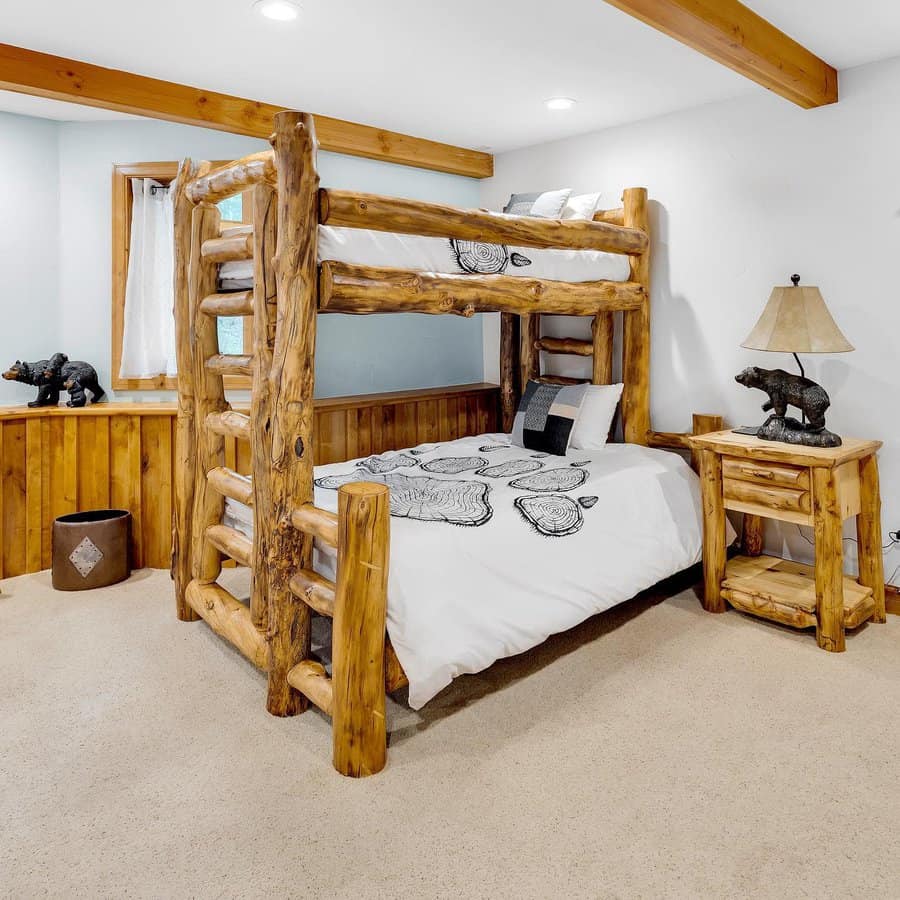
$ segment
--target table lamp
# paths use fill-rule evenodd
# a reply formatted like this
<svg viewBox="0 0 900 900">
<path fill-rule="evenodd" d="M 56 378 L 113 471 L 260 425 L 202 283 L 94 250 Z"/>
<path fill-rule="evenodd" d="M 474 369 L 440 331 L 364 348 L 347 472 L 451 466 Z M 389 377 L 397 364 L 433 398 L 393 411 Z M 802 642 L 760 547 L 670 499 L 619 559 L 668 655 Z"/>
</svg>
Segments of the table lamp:
<svg viewBox="0 0 900 900">
<path fill-rule="evenodd" d="M 736 381 L 745 386 L 763 390 L 770 398 L 761 409 L 773 412 L 762 426 L 739 430 L 745 433 L 756 434 L 759 438 L 809 446 L 834 447 L 842 445 L 840 437 L 825 428 L 825 413 L 831 404 L 825 389 L 806 377 L 798 353 L 836 353 L 850 351 L 854 349 L 835 323 L 818 288 L 811 286 L 800 286 L 800 275 L 792 275 L 792 286 L 778 286 L 774 288 L 759 320 L 741 346 L 748 349 L 792 353 L 801 371 L 799 376 L 780 369 L 768 370 L 753 366 L 736 375 Z M 785 415 L 789 405 L 801 409 L 802 421 Z"/>
</svg>

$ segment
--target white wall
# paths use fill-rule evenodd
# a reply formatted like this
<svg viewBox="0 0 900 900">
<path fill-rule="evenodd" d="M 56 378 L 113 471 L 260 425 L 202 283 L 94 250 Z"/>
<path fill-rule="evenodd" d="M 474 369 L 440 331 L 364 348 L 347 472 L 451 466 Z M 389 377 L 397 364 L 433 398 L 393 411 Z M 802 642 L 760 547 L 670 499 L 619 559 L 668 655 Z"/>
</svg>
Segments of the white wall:
<svg viewBox="0 0 900 900">
<path fill-rule="evenodd" d="M 47 357 L 56 343 L 58 302 L 58 161 L 56 125 L 49 121 L 0 113 L 0 269 L 3 273 L 0 338 L 0 369 L 5 370 L 15 359 L 34 360 Z M 0 381 L 0 405 L 15 404 L 34 399 L 36 391 L 33 387 Z"/>
<path fill-rule="evenodd" d="M 105 387 L 110 384 L 111 336 L 111 172 L 113 163 L 180 159 L 185 156 L 202 159 L 229 159 L 268 148 L 262 141 L 200 128 L 150 120 L 130 120 L 114 122 L 62 123 L 59 127 L 61 234 L 60 277 L 60 330 L 65 353 L 95 363 Z M 319 318 L 316 395 L 329 396 L 482 381 L 482 323 L 451 316 L 439 317 L 405 315 L 357 317 L 333 315 Z M 328 153 L 320 153 L 319 163 L 322 185 L 471 206 L 477 205 L 479 188 L 475 180 Z M 117 394 L 121 398 L 149 399 L 166 394 Z"/>
<path fill-rule="evenodd" d="M 790 356 L 747 351 L 738 347 L 757 319 L 773 285 L 788 284 L 791 273 L 799 271 L 805 283 L 819 285 L 836 321 L 856 348 L 856 353 L 804 358 L 808 375 L 825 386 L 833 400 L 827 423 L 836 432 L 885 440 L 881 463 L 885 531 L 900 528 L 900 418 L 898 414 L 900 311 L 900 176 L 900 58 L 843 72 L 840 104 L 805 112 L 772 95 L 757 95 L 497 156 L 494 178 L 482 185 L 482 205 L 499 209 L 510 193 L 570 186 L 580 191 L 604 189 L 606 207 L 618 206 L 623 187 L 647 185 L 652 199 L 652 423 L 657 430 L 687 430 L 692 411 L 723 413 L 729 423 L 759 423 L 764 395 L 737 385 L 732 376 L 748 364 L 793 368 Z M 770 548 L 780 551 L 782 539 L 796 558 L 808 558 L 812 548 L 792 528 L 769 532 Z M 497 378 L 497 317 L 485 318 L 486 379 Z M 900 553 L 889 553 L 887 575 L 900 563 Z M 577 321 L 567 329 L 572 335 L 587 326 Z M 855 544 L 845 543 L 848 557 L 855 557 Z"/>
</svg>

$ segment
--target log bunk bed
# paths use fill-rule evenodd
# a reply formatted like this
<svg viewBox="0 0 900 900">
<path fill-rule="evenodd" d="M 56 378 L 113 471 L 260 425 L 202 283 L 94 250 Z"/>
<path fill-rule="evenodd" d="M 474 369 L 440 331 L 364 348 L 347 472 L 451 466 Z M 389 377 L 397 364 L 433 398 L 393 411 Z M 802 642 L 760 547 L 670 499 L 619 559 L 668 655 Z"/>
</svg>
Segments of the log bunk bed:
<svg viewBox="0 0 900 900">
<path fill-rule="evenodd" d="M 540 375 L 540 351 L 592 356 L 592 382 L 609 385 L 613 376 L 613 334 L 618 312 L 622 316 L 622 427 L 626 443 L 686 448 L 686 435 L 654 433 L 650 428 L 649 248 L 646 189 L 626 189 L 622 208 L 598 213 L 592 221 L 558 221 L 456 209 L 428 203 L 319 188 L 313 118 L 305 113 L 283 112 L 277 115 L 270 150 L 213 170 L 209 163 L 183 162 L 175 191 L 175 306 L 179 380 L 173 571 L 179 620 L 203 619 L 268 676 L 267 710 L 284 717 L 305 711 L 310 700 L 333 720 L 333 767 L 347 776 L 376 774 L 386 762 L 385 694 L 404 686 L 407 679 L 385 633 L 390 529 L 389 487 L 360 481 L 339 488 L 337 514 L 314 505 L 312 435 L 317 313 L 413 312 L 470 316 L 477 312 L 501 312 L 501 408 L 504 430 L 509 432 L 520 393 L 530 378 L 563 384 L 572 380 Z M 317 261 L 318 225 L 541 248 L 594 249 L 630 256 L 630 280 L 569 283 L 503 275 L 445 275 Z M 219 353 L 216 316 L 252 316 L 253 355 L 237 356 Z M 541 313 L 593 316 L 593 340 L 541 338 L 539 322 Z M 243 191 L 252 191 L 253 226 L 222 233 L 217 202 Z M 333 618 L 332 674 L 310 656 L 311 613 Z M 224 557 L 251 568 L 250 605 L 243 604 L 218 583 Z M 253 290 L 223 293 L 218 289 L 218 265 L 250 258 L 253 265 Z M 225 396 L 224 375 L 252 375 L 250 415 L 232 410 Z M 250 441 L 252 479 L 225 468 L 225 436 Z M 255 523 L 252 538 L 222 523 L 226 496 L 253 507 Z M 337 549 L 336 579 L 332 582 L 313 571 L 313 540 Z M 694 433 L 720 427 L 717 417 L 695 417 Z"/>
</svg>

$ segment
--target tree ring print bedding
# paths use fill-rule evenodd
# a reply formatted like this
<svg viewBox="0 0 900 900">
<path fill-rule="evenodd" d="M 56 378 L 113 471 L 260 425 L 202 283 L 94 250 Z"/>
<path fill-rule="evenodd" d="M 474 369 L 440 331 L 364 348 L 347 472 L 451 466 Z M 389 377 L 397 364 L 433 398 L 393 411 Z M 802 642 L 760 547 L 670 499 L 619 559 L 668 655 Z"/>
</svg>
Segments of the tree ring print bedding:
<svg viewBox="0 0 900 900">
<path fill-rule="evenodd" d="M 391 540 L 387 625 L 390 638 L 410 682 L 409 703 L 420 708 L 459 674 L 481 671 L 499 658 L 520 653 L 696 563 L 700 558 L 702 521 L 698 479 L 678 454 L 633 445 L 611 444 L 596 452 L 573 451 L 569 457 L 540 454 L 512 446 L 508 435 L 492 434 L 433 444 L 316 468 L 315 504 L 336 512 L 338 487 L 353 480 L 386 483 L 391 489 Z M 249 534 L 252 528 L 252 511 L 228 499 L 225 522 Z M 335 551 L 317 544 L 313 565 L 324 577 L 335 578 Z"/>
</svg>

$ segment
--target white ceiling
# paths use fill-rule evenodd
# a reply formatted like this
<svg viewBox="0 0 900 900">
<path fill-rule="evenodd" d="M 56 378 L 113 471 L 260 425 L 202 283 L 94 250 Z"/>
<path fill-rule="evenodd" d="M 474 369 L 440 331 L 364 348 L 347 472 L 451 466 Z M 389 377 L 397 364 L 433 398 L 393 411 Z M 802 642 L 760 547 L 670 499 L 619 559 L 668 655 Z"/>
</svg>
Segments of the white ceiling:
<svg viewBox="0 0 900 900">
<path fill-rule="evenodd" d="M 265 20 L 252 10 L 252 0 L 154 0 L 152 17 L 147 18 L 145 5 L 111 0 L 30 0 L 0 25 L 0 41 L 277 104 L 299 108 L 461 145 L 500 151 L 585 132 L 763 89 L 598 0 L 452 0 L 304 0 L 301 20 L 286 25 Z M 749 0 L 748 4 L 839 69 L 900 54 L 900 1 L 888 0 Z M 576 97 L 579 104 L 570 112 L 547 112 L 542 100 L 559 95 Z M 51 111 L 28 113 L 56 118 L 97 118 L 96 110 L 69 116 L 63 103 Z M 0 109 L 8 109 L 9 96 L 0 95 Z M 35 111 L 41 101 L 26 100 Z"/>
</svg>

